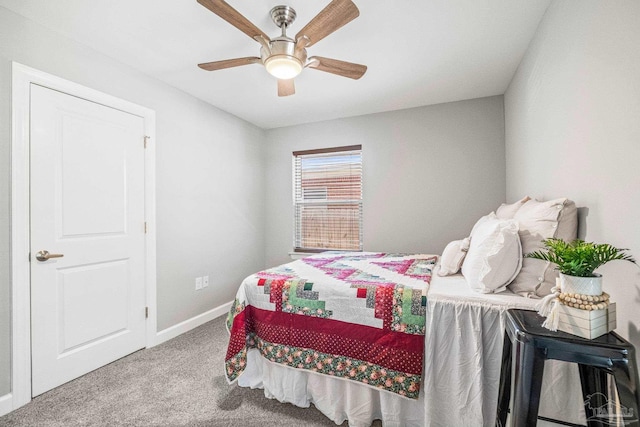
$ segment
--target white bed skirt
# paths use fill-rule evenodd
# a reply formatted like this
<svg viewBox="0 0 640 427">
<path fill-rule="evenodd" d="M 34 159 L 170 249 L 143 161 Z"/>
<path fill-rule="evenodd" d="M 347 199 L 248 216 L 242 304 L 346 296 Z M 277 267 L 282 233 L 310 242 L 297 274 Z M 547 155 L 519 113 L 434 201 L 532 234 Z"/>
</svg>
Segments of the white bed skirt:
<svg viewBox="0 0 640 427">
<path fill-rule="evenodd" d="M 429 293 L 425 341 L 425 368 L 423 384 L 419 399 L 412 400 L 387 392 L 381 391 L 353 382 L 286 367 L 267 361 L 255 350 L 249 351 L 246 371 L 237 379 L 241 387 L 263 388 L 266 397 L 293 404 L 300 407 L 309 407 L 311 402 L 324 414 L 338 425 L 349 419 L 349 426 L 369 427 L 376 418 L 382 420 L 384 426 L 494 426 L 495 420 L 503 341 L 505 313 L 508 308 L 532 308 L 536 302 L 512 294 L 486 295 L 470 294 L 466 285 L 455 286 L 455 281 L 433 282 Z M 577 366 L 568 363 L 548 361 L 545 367 L 540 415 L 575 423 L 585 423 Z"/>
<path fill-rule="evenodd" d="M 424 426 L 424 394 L 418 400 L 411 400 L 388 392 L 384 392 L 347 380 L 340 379 L 287 367 L 270 362 L 260 356 L 256 349 L 248 351 L 247 370 L 238 378 L 238 385 L 244 387 L 263 388 L 266 397 L 293 404 L 300 407 L 309 407 L 311 402 L 325 415 L 337 424 L 342 424 L 345 420 L 349 420 L 349 426 L 360 427 L 369 427 L 376 418 L 382 420 L 385 427 Z"/>
<path fill-rule="evenodd" d="M 423 390 L 426 394 L 424 426 L 494 426 L 500 381 L 501 363 L 506 309 L 516 307 L 474 302 L 446 301 L 433 295 L 427 314 L 427 327 L 425 354 L 425 372 Z M 584 425 L 585 421 L 580 382 L 577 365 L 556 361 L 546 361 L 539 415 L 550 418 Z"/>
</svg>

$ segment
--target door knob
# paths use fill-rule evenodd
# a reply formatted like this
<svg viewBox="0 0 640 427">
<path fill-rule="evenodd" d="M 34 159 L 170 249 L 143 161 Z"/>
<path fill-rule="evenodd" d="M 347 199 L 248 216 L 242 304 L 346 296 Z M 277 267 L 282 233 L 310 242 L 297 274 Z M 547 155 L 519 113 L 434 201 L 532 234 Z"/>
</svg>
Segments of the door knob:
<svg viewBox="0 0 640 427">
<path fill-rule="evenodd" d="M 45 250 L 36 253 L 36 259 L 41 262 L 46 261 L 52 258 L 60 258 L 64 256 L 64 254 L 52 254 Z"/>
</svg>

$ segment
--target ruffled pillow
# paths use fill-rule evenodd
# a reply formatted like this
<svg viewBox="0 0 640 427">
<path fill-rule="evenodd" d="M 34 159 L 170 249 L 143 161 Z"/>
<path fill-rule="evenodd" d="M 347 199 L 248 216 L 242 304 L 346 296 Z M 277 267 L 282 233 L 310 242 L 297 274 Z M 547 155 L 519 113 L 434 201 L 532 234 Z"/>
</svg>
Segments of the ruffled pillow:
<svg viewBox="0 0 640 427">
<path fill-rule="evenodd" d="M 443 251 L 440 262 L 440 267 L 437 274 L 440 276 L 446 276 L 458 273 L 461 267 L 468 250 L 470 242 L 469 238 L 450 242 Z"/>
<path fill-rule="evenodd" d="M 496 293 L 504 291 L 506 287 L 517 275 L 522 265 L 522 250 L 518 233 L 518 223 L 514 220 L 499 220 L 494 213 L 480 219 L 474 227 L 470 241 L 470 246 L 462 266 L 462 273 L 470 287 L 477 292 L 486 293 Z"/>
</svg>

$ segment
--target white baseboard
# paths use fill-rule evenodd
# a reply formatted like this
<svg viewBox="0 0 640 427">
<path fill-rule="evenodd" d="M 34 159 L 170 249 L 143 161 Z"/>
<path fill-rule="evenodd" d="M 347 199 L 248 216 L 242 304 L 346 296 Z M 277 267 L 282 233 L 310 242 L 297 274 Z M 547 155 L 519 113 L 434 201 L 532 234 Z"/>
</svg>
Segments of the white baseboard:
<svg viewBox="0 0 640 427">
<path fill-rule="evenodd" d="M 13 406 L 13 397 L 12 393 L 10 393 L 3 396 L 0 396 L 0 416 L 6 415 L 14 409 Z"/>
<path fill-rule="evenodd" d="M 214 308 L 206 312 L 187 320 L 158 332 L 155 339 L 154 346 L 162 343 L 178 336 L 205 323 L 228 313 L 232 305 L 233 301 L 229 302 Z"/>
</svg>

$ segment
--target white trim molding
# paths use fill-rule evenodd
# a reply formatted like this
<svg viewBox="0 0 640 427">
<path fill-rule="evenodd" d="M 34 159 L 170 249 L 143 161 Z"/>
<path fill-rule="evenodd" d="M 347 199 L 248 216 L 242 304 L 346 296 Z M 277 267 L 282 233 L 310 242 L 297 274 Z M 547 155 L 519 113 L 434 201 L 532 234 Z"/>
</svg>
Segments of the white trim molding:
<svg viewBox="0 0 640 427">
<path fill-rule="evenodd" d="M 156 285 L 157 287 L 156 268 L 156 173 L 155 169 L 156 149 L 156 136 L 155 131 L 156 127 L 155 112 L 151 110 L 147 110 L 148 114 L 144 116 L 145 135 L 148 137 L 145 147 L 145 215 L 146 225 L 145 248 L 145 276 L 146 298 L 148 310 L 146 342 L 147 347 L 151 347 L 154 345 L 157 328 L 157 299 Z"/>
<path fill-rule="evenodd" d="M 158 332 L 156 339 L 156 345 L 162 343 L 178 336 L 207 322 L 227 314 L 231 308 L 233 301 L 221 305 L 201 314 Z"/>
<path fill-rule="evenodd" d="M 136 115 L 144 119 L 145 134 L 150 138 L 145 151 L 145 217 L 147 224 L 147 231 L 145 243 L 145 278 L 147 305 L 149 312 L 146 327 L 146 346 L 151 347 L 155 341 L 157 324 L 156 303 L 155 158 L 155 112 L 149 109 L 41 71 L 13 62 L 12 67 L 12 130 L 11 153 L 11 232 L 12 348 L 11 393 L 0 398 L 0 414 L 8 407 L 14 410 L 31 401 L 30 292 L 30 265 L 28 257 L 30 248 L 29 213 L 29 192 L 30 90 L 32 83 L 62 92 Z"/>
<path fill-rule="evenodd" d="M 11 393 L 10 393 L 3 396 L 0 396 L 0 416 L 7 414 L 13 410 L 13 397 Z"/>
</svg>

